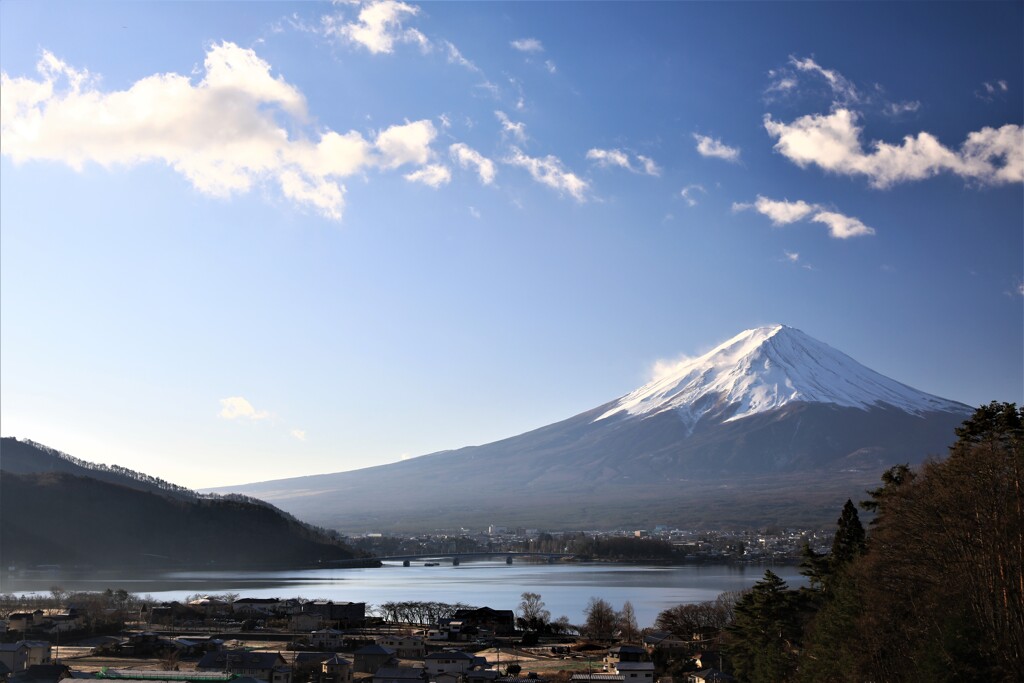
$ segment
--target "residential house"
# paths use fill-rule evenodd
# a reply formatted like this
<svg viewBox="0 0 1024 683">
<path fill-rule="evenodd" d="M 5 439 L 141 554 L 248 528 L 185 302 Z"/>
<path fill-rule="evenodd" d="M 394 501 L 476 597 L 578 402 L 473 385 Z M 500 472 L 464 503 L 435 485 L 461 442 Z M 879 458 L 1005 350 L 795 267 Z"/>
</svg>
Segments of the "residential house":
<svg viewBox="0 0 1024 683">
<path fill-rule="evenodd" d="M 53 663 L 51 655 L 51 644 L 46 641 L 27 641 L 20 641 L 25 644 L 28 648 L 27 666 L 49 665 Z"/>
<path fill-rule="evenodd" d="M 41 664 L 39 665 L 33 665 L 12 677 L 11 681 L 18 683 L 57 683 L 62 680 L 71 677 L 70 669 L 67 666 L 58 664 Z"/>
<path fill-rule="evenodd" d="M 570 683 L 624 683 L 625 679 L 622 675 L 605 673 L 575 673 L 571 675 Z"/>
<path fill-rule="evenodd" d="M 344 631 L 333 629 L 321 629 L 316 631 L 311 632 L 309 639 L 311 645 L 319 649 L 330 650 L 338 650 L 344 645 Z"/>
<path fill-rule="evenodd" d="M 692 648 L 692 643 L 682 639 L 669 632 L 659 631 L 651 631 L 643 636 L 643 643 L 649 654 L 653 654 L 656 652 L 663 652 L 670 655 L 677 655 L 688 653 Z"/>
<path fill-rule="evenodd" d="M 309 675 L 322 673 L 322 663 L 336 655 L 332 652 L 297 652 L 293 660 L 292 667 L 296 674 Z"/>
<path fill-rule="evenodd" d="M 354 668 L 356 673 L 374 673 L 382 667 L 398 665 L 395 650 L 377 644 L 373 644 L 362 647 L 354 652 Z"/>
<path fill-rule="evenodd" d="M 614 673 L 623 676 L 624 683 L 654 683 L 654 666 L 653 662 L 643 662 L 621 661 L 614 664 Z"/>
<path fill-rule="evenodd" d="M 28 667 L 28 659 L 29 649 L 23 640 L 16 643 L 0 643 L 0 662 L 8 668 L 10 672 L 15 673 L 22 671 Z"/>
<path fill-rule="evenodd" d="M 382 667 L 373 675 L 373 683 L 425 683 L 426 679 L 426 671 L 421 667 Z"/>
<path fill-rule="evenodd" d="M 12 673 L 11 669 L 7 666 L 4 662 L 0 661 L 0 682 L 5 683 L 8 681 Z"/>
<path fill-rule="evenodd" d="M 353 671 L 352 662 L 337 655 L 335 655 L 322 662 L 320 679 L 321 683 L 351 683 L 353 679 Z"/>
<path fill-rule="evenodd" d="M 340 628 L 360 628 L 364 626 L 366 621 L 365 612 L 365 602 L 338 602 L 319 600 L 307 602 L 303 606 L 303 612 L 321 615 L 325 622 L 332 624 Z"/>
<path fill-rule="evenodd" d="M 616 664 L 620 662 L 639 662 L 645 659 L 646 651 L 641 647 L 633 645 L 620 645 L 609 649 L 604 659 L 605 666 L 609 671 Z"/>
<path fill-rule="evenodd" d="M 234 600 L 231 604 L 231 608 L 234 614 L 249 615 L 266 615 L 273 614 L 277 609 L 281 601 L 277 598 L 263 598 L 247 597 Z"/>
<path fill-rule="evenodd" d="M 459 676 L 475 668 L 485 668 L 486 660 L 460 651 L 444 651 L 427 654 L 424 658 L 424 665 L 428 675 L 432 681 L 441 674 L 454 674 Z"/>
<path fill-rule="evenodd" d="M 266 683 L 291 683 L 291 671 L 280 654 L 268 652 L 251 652 L 243 650 L 223 650 L 218 652 L 210 652 L 203 656 L 196 666 L 196 671 L 227 672 L 242 676 L 248 676 Z"/>
<path fill-rule="evenodd" d="M 499 635 L 509 635 L 515 632 L 515 618 L 513 610 L 496 610 L 486 606 L 476 609 L 469 609 L 457 610 L 452 617 L 451 621 L 461 621 L 468 626 L 473 626 L 480 629 L 487 629 Z"/>
<path fill-rule="evenodd" d="M 320 614 L 308 613 L 297 613 L 289 616 L 289 628 L 298 631 L 311 631 L 323 627 L 323 618 Z"/>
<path fill-rule="evenodd" d="M 422 659 L 425 655 L 425 644 L 424 640 L 421 636 L 403 635 L 388 635 L 377 638 L 376 642 L 380 645 L 395 650 L 397 656 L 401 659 Z"/>
</svg>

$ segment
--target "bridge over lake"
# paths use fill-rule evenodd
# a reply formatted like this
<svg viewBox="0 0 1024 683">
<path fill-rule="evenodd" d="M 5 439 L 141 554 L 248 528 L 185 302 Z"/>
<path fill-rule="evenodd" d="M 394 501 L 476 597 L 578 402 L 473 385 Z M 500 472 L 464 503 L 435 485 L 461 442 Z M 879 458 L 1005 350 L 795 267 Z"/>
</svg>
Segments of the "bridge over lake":
<svg viewBox="0 0 1024 683">
<path fill-rule="evenodd" d="M 504 558 L 507 564 L 512 564 L 515 558 L 526 558 L 543 560 L 550 563 L 565 559 L 574 559 L 577 555 L 566 553 L 553 553 L 514 551 L 497 552 L 479 551 L 472 552 L 452 553 L 430 553 L 383 556 L 368 558 L 369 561 L 390 562 L 401 562 L 407 566 L 414 561 L 435 562 L 448 562 L 457 566 L 462 561 L 485 559 Z M 341 563 L 347 562 L 344 560 L 332 562 Z"/>
</svg>

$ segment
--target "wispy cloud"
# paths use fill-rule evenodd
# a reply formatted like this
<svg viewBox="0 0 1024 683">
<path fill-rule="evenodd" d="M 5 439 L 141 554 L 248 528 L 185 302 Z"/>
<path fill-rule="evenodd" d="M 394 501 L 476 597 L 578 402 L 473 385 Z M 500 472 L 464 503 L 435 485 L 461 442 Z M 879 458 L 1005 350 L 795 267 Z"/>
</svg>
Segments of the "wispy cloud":
<svg viewBox="0 0 1024 683">
<path fill-rule="evenodd" d="M 325 15 L 322 20 L 325 34 L 343 39 L 353 44 L 361 46 L 374 54 L 388 54 L 393 52 L 396 43 L 410 43 L 418 45 L 422 50 L 427 51 L 431 48 L 431 43 L 421 32 L 414 28 L 406 28 L 403 24 L 404 20 L 419 15 L 419 7 L 394 0 L 380 0 L 366 4 L 361 7 L 356 21 L 346 21 L 341 17 L 334 15 Z"/>
<path fill-rule="evenodd" d="M 527 137 L 525 130 L 526 126 L 523 122 L 513 122 L 503 111 L 497 110 L 494 114 L 501 124 L 503 132 L 511 136 L 516 140 L 521 143 L 526 141 Z"/>
<path fill-rule="evenodd" d="M 408 164 L 422 165 L 430 161 L 436 128 L 426 120 L 394 125 L 379 132 L 372 143 L 357 131 L 310 130 L 304 94 L 280 76 L 272 75 L 270 65 L 251 50 L 226 42 L 211 46 L 205 56 L 203 79 L 194 85 L 189 76 L 165 72 L 140 79 L 125 90 L 103 92 L 89 72 L 73 68 L 46 51 L 37 66 L 39 78 L 15 77 L 0 71 L 0 151 L 17 163 L 38 160 L 62 162 L 79 171 L 90 161 L 109 168 L 158 161 L 168 164 L 202 193 L 220 197 L 247 192 L 262 182 L 275 183 L 285 197 L 333 219 L 341 219 L 347 190 L 340 180 L 372 168 L 390 170 Z"/>
<path fill-rule="evenodd" d="M 858 115 L 850 109 L 838 108 L 828 115 L 814 114 L 803 116 L 790 123 L 774 120 L 769 113 L 764 116 L 764 128 L 775 141 L 775 150 L 801 167 L 816 165 L 824 170 L 845 175 L 864 175 L 874 187 L 885 188 L 897 183 L 924 179 L 945 172 L 984 184 L 994 185 L 1024 181 L 1024 129 L 1017 125 L 1007 124 L 998 129 L 986 127 L 969 134 L 958 152 L 943 146 L 931 133 L 923 132 L 905 137 L 899 146 L 876 140 L 870 153 L 865 151 L 860 140 L 862 128 L 857 125 Z"/>
<path fill-rule="evenodd" d="M 589 184 L 567 169 L 557 157 L 550 155 L 540 158 L 528 156 L 515 146 L 510 149 L 510 155 L 503 159 L 504 163 L 526 169 L 534 180 L 560 192 L 568 193 L 579 202 L 586 201 L 586 194 L 589 189 Z"/>
<path fill-rule="evenodd" d="M 788 225 L 803 220 L 808 220 L 826 225 L 829 229 L 830 236 L 837 239 L 844 239 L 875 234 L 875 230 L 857 219 L 802 200 L 793 201 L 783 200 L 775 200 L 759 195 L 754 203 L 734 203 L 731 208 L 734 212 L 752 209 L 769 218 L 774 226 Z"/>
<path fill-rule="evenodd" d="M 1003 96 L 1008 92 L 1009 88 L 1007 81 L 999 79 L 993 82 L 983 82 L 981 88 L 974 93 L 977 98 L 986 102 L 992 102 L 998 97 Z"/>
<path fill-rule="evenodd" d="M 300 441 L 306 441 L 307 436 L 305 430 L 299 429 L 290 429 L 290 435 L 294 438 Z"/>
<path fill-rule="evenodd" d="M 246 419 L 255 421 L 267 419 L 271 415 L 266 411 L 257 411 L 247 399 L 238 396 L 220 399 L 221 409 L 219 413 L 219 417 L 229 420 L 242 419 Z"/>
<path fill-rule="evenodd" d="M 818 64 L 814 59 L 809 57 L 802 59 L 790 55 L 789 63 L 799 71 L 820 75 L 830 88 L 836 101 L 855 103 L 860 101 L 861 97 L 856 87 L 850 81 L 837 71 L 825 68 Z"/>
<path fill-rule="evenodd" d="M 416 182 L 421 183 L 436 189 L 449 183 L 451 179 L 451 172 L 446 166 L 439 164 L 429 164 L 415 171 L 404 175 L 405 179 L 411 182 Z"/>
<path fill-rule="evenodd" d="M 679 193 L 689 207 L 696 207 L 699 201 L 695 198 L 699 194 L 706 194 L 705 188 L 699 184 L 692 184 L 683 188 Z"/>
<path fill-rule="evenodd" d="M 461 168 L 465 169 L 472 168 L 476 168 L 481 184 L 490 185 L 494 180 L 497 171 L 493 161 L 483 156 L 482 154 L 463 143 L 454 143 L 449 148 L 449 152 L 452 159 L 458 163 Z"/>
<path fill-rule="evenodd" d="M 600 167 L 620 167 L 634 173 L 640 173 L 653 176 L 660 176 L 661 168 L 651 159 L 642 155 L 635 155 L 636 165 L 631 161 L 629 153 L 618 149 L 606 149 L 592 148 L 586 153 L 586 158 L 594 162 Z"/>
<path fill-rule="evenodd" d="M 696 149 L 702 156 L 722 159 L 731 162 L 738 162 L 740 158 L 740 149 L 736 147 L 732 147 L 721 142 L 721 140 L 694 133 L 693 136 L 697 143 Z"/>
<path fill-rule="evenodd" d="M 544 47 L 540 40 L 533 38 L 524 38 L 511 41 L 510 45 L 516 50 L 529 53 L 540 53 L 544 51 Z"/>
</svg>

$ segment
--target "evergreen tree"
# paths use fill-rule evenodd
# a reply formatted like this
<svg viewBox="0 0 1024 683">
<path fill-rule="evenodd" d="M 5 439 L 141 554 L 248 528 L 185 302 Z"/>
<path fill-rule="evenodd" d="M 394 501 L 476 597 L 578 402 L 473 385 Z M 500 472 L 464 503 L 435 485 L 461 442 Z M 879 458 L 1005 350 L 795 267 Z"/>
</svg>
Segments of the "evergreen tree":
<svg viewBox="0 0 1024 683">
<path fill-rule="evenodd" d="M 831 569 L 833 573 L 848 565 L 865 550 L 865 531 L 859 519 L 858 512 L 852 501 L 848 499 L 843 508 L 840 517 L 837 522 L 837 529 L 832 545 L 830 557 Z"/>
<path fill-rule="evenodd" d="M 796 664 L 796 643 L 800 630 L 795 591 L 789 591 L 787 584 L 770 570 L 766 570 L 764 577 L 753 586 L 736 604 L 734 622 L 727 630 L 726 650 L 732 660 L 735 675 L 741 680 L 751 683 L 782 683 L 792 679 Z"/>
</svg>

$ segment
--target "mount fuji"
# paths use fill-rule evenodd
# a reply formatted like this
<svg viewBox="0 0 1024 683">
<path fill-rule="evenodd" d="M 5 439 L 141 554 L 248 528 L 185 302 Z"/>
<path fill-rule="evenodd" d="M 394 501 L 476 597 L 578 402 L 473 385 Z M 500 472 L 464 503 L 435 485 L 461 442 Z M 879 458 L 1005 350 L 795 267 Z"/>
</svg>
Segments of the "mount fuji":
<svg viewBox="0 0 1024 683">
<path fill-rule="evenodd" d="M 966 405 L 921 392 L 875 372 L 837 350 L 791 327 L 773 325 L 747 330 L 702 355 L 663 369 L 651 382 L 622 397 L 565 420 L 497 442 L 441 452 L 379 467 L 212 489 L 217 492 L 237 492 L 265 499 L 305 520 L 345 531 L 437 529 L 487 525 L 574 528 L 666 524 L 687 527 L 829 524 L 846 497 L 858 498 L 891 465 L 943 455 L 954 439 L 954 430 L 973 410 Z"/>
</svg>

